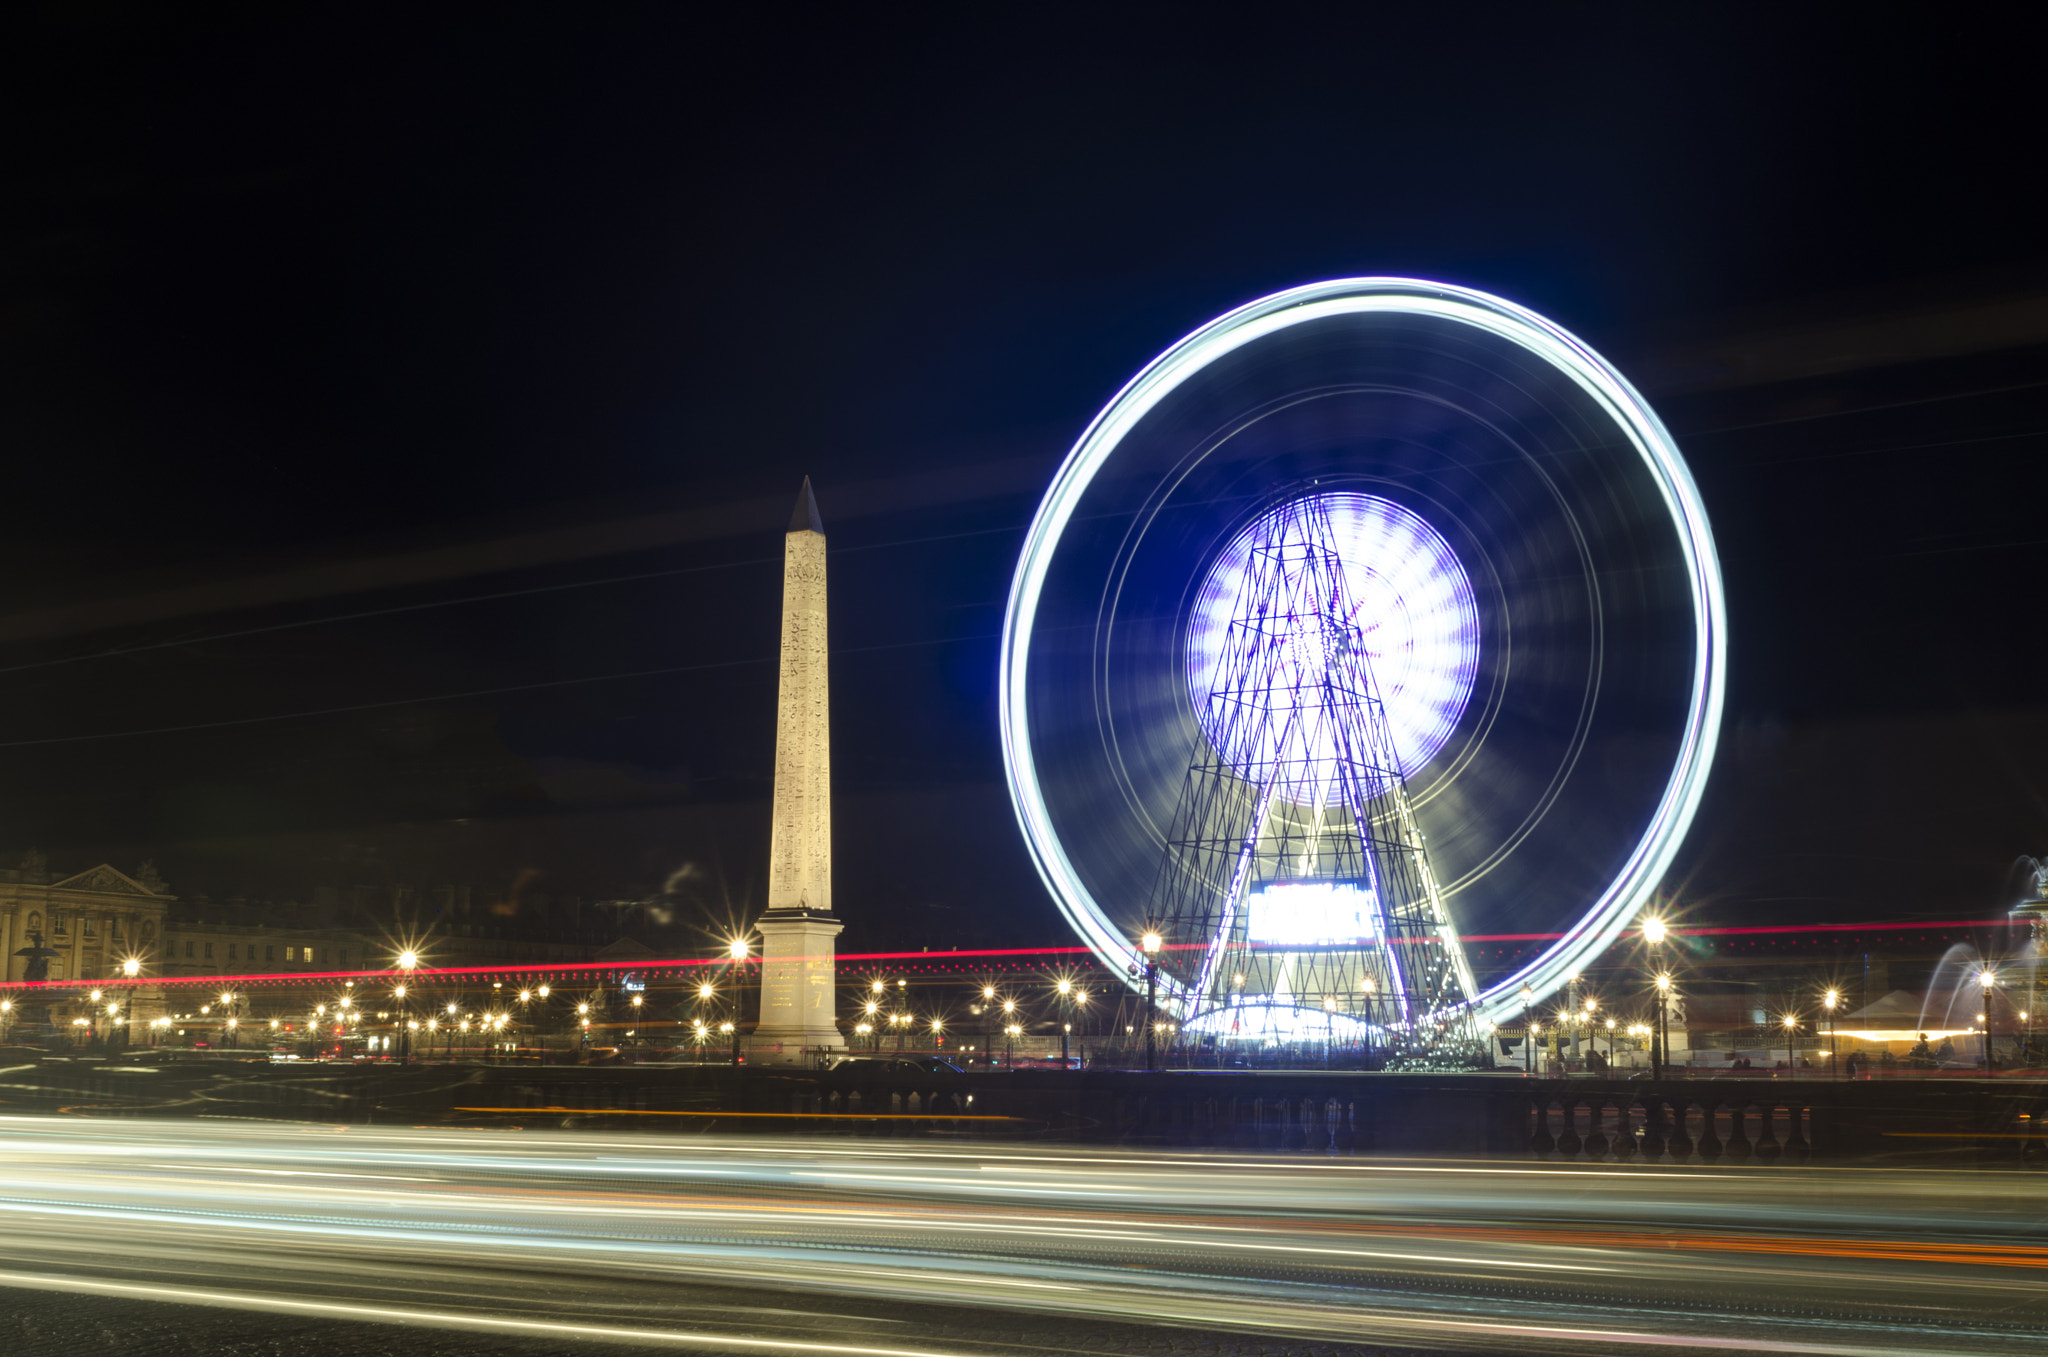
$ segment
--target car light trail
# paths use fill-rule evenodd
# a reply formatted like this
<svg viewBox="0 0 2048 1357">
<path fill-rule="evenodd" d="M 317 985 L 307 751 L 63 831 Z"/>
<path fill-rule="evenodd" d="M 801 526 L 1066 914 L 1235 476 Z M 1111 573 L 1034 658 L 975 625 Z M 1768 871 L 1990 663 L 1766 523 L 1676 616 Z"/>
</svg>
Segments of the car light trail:
<svg viewBox="0 0 2048 1357">
<path fill-rule="evenodd" d="M 1856 1354 L 2024 1350 L 2048 1318 L 2048 1188 L 2033 1175 L 1782 1169 L 1731 1173 L 1133 1153 L 896 1146 L 888 1142 L 688 1139 L 600 1134 L 0 1117 L 0 1285 L 547 1337 L 820 1354 L 960 1354 L 958 1306 L 979 1308 L 1010 1351 L 1027 1324 L 1189 1326 L 1323 1343 L 1462 1342 L 1479 1348 L 1609 1346 Z M 705 1288 L 740 1288 L 739 1303 L 692 1308 Z M 916 1317 L 947 1306 L 949 1329 Z"/>
</svg>

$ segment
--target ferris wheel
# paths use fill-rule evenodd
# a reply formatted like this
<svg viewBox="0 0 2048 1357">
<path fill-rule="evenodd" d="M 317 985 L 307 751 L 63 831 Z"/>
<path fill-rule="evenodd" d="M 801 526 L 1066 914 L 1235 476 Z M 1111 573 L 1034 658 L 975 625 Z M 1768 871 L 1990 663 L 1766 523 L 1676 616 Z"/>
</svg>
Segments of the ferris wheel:
<svg viewBox="0 0 2048 1357">
<path fill-rule="evenodd" d="M 1161 353 L 1094 418 L 1059 470 L 1025 537 L 1004 621 L 1000 719 L 1012 800 L 1037 869 L 1075 931 L 1116 972 L 1154 967 L 1171 1008 L 1189 1025 L 1258 1021 L 1281 1033 L 1301 1013 L 1409 1034 L 1506 1019 L 1553 992 L 1618 937 L 1654 894 L 1695 813 L 1714 753 L 1725 683 L 1725 607 L 1712 537 L 1696 487 L 1671 437 L 1639 393 L 1590 347 L 1537 314 L 1485 293 L 1431 282 L 1372 277 L 1315 284 L 1266 297 L 1220 317 Z M 1515 967 L 1474 965 L 1474 937 L 1556 935 L 1537 958 Z"/>
</svg>

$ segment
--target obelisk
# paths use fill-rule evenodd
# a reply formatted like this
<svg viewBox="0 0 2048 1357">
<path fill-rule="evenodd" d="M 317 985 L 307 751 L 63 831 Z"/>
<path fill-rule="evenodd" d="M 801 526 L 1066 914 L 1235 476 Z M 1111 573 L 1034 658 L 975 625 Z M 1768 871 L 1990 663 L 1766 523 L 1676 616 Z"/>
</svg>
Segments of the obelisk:
<svg viewBox="0 0 2048 1357">
<path fill-rule="evenodd" d="M 806 476 L 786 535 L 777 735 L 768 906 L 758 925 L 762 940 L 761 1018 L 750 1046 L 754 1061 L 765 1063 L 808 1063 L 827 1051 L 845 1048 L 836 1024 L 835 939 L 843 925 L 831 911 L 831 838 L 826 564 L 826 540 L 809 480 Z"/>
</svg>

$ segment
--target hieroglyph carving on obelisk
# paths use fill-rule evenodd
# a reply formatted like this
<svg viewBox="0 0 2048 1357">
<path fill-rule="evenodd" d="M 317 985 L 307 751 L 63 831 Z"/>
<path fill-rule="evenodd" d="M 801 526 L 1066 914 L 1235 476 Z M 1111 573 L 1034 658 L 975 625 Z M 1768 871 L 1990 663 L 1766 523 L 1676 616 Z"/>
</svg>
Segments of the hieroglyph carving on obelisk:
<svg viewBox="0 0 2048 1357">
<path fill-rule="evenodd" d="M 752 1044 L 757 1059 L 795 1061 L 813 1057 L 820 1047 L 844 1048 L 836 1023 L 834 939 L 843 925 L 832 913 L 826 542 L 810 482 L 806 477 L 786 536 L 778 716 L 768 908 L 758 926 L 764 941 L 760 1024 Z"/>
</svg>

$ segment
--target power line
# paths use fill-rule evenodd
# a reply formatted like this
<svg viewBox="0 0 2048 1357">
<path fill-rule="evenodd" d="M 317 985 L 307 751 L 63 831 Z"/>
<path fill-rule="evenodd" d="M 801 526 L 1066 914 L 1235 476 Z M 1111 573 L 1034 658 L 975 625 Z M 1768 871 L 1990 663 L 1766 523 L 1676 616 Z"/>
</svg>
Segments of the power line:
<svg viewBox="0 0 2048 1357">
<path fill-rule="evenodd" d="M 597 683 L 702 672 L 775 663 L 778 656 L 752 658 L 583 676 L 463 691 L 214 721 L 23 740 L 0 741 L 0 749 L 27 748 L 209 730 L 283 722 L 409 706 L 417 706 Z M 954 644 L 995 638 L 994 632 L 832 650 L 830 654 L 840 656 Z"/>
<path fill-rule="evenodd" d="M 612 576 L 364 610 L 98 651 L 79 655 L 0 666 L 3 675 L 158 651 L 182 649 L 228 640 L 458 606 L 779 563 L 782 558 L 774 556 Z M 1026 525 L 1018 524 L 831 549 L 831 555 L 843 555 L 982 536 L 1021 533 Z"/>
</svg>

